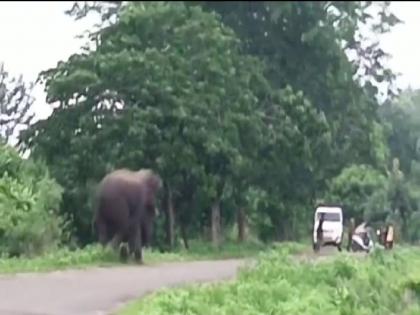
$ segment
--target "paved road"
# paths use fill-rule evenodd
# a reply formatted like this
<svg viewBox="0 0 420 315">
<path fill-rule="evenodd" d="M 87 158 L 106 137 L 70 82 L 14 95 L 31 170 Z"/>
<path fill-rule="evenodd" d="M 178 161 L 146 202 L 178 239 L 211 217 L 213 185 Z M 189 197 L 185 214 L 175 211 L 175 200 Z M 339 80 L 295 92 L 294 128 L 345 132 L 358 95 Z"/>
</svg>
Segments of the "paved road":
<svg viewBox="0 0 420 315">
<path fill-rule="evenodd" d="M 242 260 L 225 260 L 223 261 L 207 261 L 180 263 L 171 263 L 152 266 L 130 266 L 107 268 L 97 268 L 82 270 L 57 271 L 46 274 L 22 274 L 11 276 L 0 276 L 0 315 L 90 315 L 109 314 L 118 308 L 124 303 L 160 288 L 178 285 L 188 282 L 198 282 L 224 280 L 234 277 L 239 267 L 246 263 Z"/>
<path fill-rule="evenodd" d="M 41 274 L 29 273 L 7 276 L 0 276 L 0 315 L 92 315 L 109 314 L 120 308 L 125 303 L 161 288 L 170 287 L 193 282 L 204 282 L 224 280 L 234 277 L 240 267 L 248 263 L 243 260 L 224 260 L 222 261 L 206 261 L 162 264 L 151 266 L 127 266 L 107 268 L 91 268 L 83 270 L 67 270 Z M 297 256 L 298 260 L 324 260 L 338 252 L 335 248 L 322 248 L 321 253 L 315 254 L 310 251 Z"/>
</svg>

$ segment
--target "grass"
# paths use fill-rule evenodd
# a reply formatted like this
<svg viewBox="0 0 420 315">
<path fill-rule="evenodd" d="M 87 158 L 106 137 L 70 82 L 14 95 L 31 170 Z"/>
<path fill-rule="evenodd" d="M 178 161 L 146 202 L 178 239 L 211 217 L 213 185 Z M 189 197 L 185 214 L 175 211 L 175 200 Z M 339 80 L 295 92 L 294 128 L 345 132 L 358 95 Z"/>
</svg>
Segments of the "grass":
<svg viewBox="0 0 420 315">
<path fill-rule="evenodd" d="M 289 255 L 297 251 L 295 246 L 276 248 L 260 254 L 256 268 L 242 270 L 236 281 L 219 284 L 194 285 L 179 289 L 165 289 L 148 296 L 144 299 L 130 304 L 118 314 L 123 315 L 145 314 L 152 315 L 179 315 L 183 314 L 194 315 L 261 315 L 265 314 L 334 315 L 420 315 L 420 250 L 415 248 L 400 248 L 390 252 L 378 251 L 364 259 L 354 257 L 344 253 L 336 258 L 326 260 L 321 263 L 307 262 L 298 263 Z"/>
<path fill-rule="evenodd" d="M 73 268 L 85 268 L 95 266 L 107 267 L 121 264 L 116 253 L 108 248 L 104 249 L 98 245 L 92 245 L 82 249 L 72 250 L 64 248 L 50 252 L 38 257 L 30 258 L 0 258 L 0 273 L 35 272 L 43 272 L 62 269 Z M 210 244 L 200 241 L 192 241 L 190 251 L 179 250 L 169 253 L 161 253 L 147 249 L 143 252 L 145 264 L 154 264 L 162 262 L 173 262 L 209 259 L 243 258 L 256 256 L 259 252 L 264 250 L 268 247 L 258 242 L 250 242 L 242 244 L 237 244 L 229 241 L 218 250 L 214 249 Z M 133 264 L 132 260 L 129 264 Z"/>
<path fill-rule="evenodd" d="M 24 257 L 14 258 L 0 258 L 0 273 L 34 272 L 42 272 L 70 268 L 82 268 L 92 266 L 109 266 L 118 264 L 118 258 L 112 251 L 103 249 L 98 246 L 88 246 L 83 249 L 71 250 L 67 248 L 63 248 L 43 254 L 44 255 L 31 258 Z"/>
</svg>

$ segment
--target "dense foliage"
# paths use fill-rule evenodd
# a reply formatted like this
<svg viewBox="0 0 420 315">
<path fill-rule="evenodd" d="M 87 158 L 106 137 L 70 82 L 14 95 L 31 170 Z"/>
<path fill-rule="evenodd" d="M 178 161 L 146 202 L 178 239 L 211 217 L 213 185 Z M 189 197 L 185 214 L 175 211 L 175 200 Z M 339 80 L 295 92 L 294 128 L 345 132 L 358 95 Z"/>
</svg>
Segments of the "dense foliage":
<svg viewBox="0 0 420 315">
<path fill-rule="evenodd" d="M 414 242 L 418 237 L 415 226 L 419 214 L 420 190 L 415 175 L 419 168 L 416 114 L 417 93 L 412 90 L 395 99 L 394 74 L 385 65 L 387 54 L 378 46 L 377 36 L 387 32 L 400 21 L 391 13 L 387 2 L 219 2 L 207 1 L 181 2 L 100 2 L 79 2 L 67 13 L 79 20 L 91 12 L 100 14 L 102 25 L 90 31 L 82 51 L 40 74 L 40 79 L 45 85 L 47 101 L 56 107 L 51 116 L 30 126 L 20 137 L 19 146 L 22 151 L 29 149 L 32 157 L 44 160 L 51 174 L 64 190 L 58 212 L 70 220 L 73 236 L 83 245 L 94 240 L 91 227 L 93 192 L 98 181 L 110 170 L 121 167 L 136 169 L 146 167 L 155 169 L 164 178 L 164 191 L 160 204 L 166 215 L 157 221 L 156 237 L 161 244 L 164 239 L 173 248 L 181 237 L 186 248 L 191 238 L 211 238 L 217 246 L 235 224 L 239 240 L 245 240 L 246 230 L 263 240 L 280 240 L 306 238 L 310 232 L 313 208 L 317 201 L 344 203 L 347 216 L 381 223 L 392 219 L 404 232 L 402 236 Z M 385 105 L 378 106 L 379 84 L 385 87 Z"/>
<path fill-rule="evenodd" d="M 65 239 L 65 223 L 57 213 L 61 200 L 62 188 L 50 177 L 47 167 L 44 163 L 27 160 L 23 160 L 14 149 L 2 143 L 0 149 L 0 254 L 6 256 L 33 255 L 40 254 L 47 250 L 51 249 Z"/>
<path fill-rule="evenodd" d="M 12 77 L 6 69 L 5 64 L 0 62 L 0 137 L 8 141 L 12 139 L 12 137 L 17 137 L 20 130 L 26 128 L 31 124 L 34 114 L 30 112 L 34 99 L 31 94 L 33 85 L 29 85 L 24 82 L 22 76 L 18 78 Z"/>
<path fill-rule="evenodd" d="M 223 26 L 215 15 L 203 12 L 199 7 L 187 7 L 181 3 L 173 4 L 149 3 L 126 6 L 120 12 L 119 22 L 102 30 L 96 37 L 97 47 L 82 54 L 72 56 L 69 61 L 43 73 L 49 101 L 60 103 L 50 119 L 34 125 L 29 131 L 27 141 L 35 156 L 44 156 L 57 180 L 66 188 L 63 211 L 72 213 L 80 236 L 90 233 L 89 208 L 85 205 L 90 192 L 86 185 L 99 180 L 109 168 L 121 166 L 134 168 L 151 167 L 161 174 L 172 194 L 179 221 L 191 233 L 199 231 L 200 226 L 191 226 L 195 222 L 206 227 L 210 214 L 206 209 L 218 209 L 221 203 L 233 208 L 245 206 L 246 191 L 256 186 L 259 193 L 273 195 L 261 208 L 261 216 L 267 216 L 274 226 L 282 225 L 285 208 L 280 198 L 288 192 L 284 191 L 275 198 L 278 188 L 297 176 L 296 170 L 309 174 L 315 163 L 314 152 L 325 147 L 327 128 L 324 118 L 300 92 L 296 93 L 288 86 L 283 89 L 273 89 L 264 76 L 264 64 L 256 58 L 241 52 L 240 42 L 231 29 Z M 291 186 L 290 200 L 297 203 L 303 190 Z M 228 224 L 234 216 L 227 207 L 225 217 Z M 272 179 L 263 175 L 267 172 L 272 172 Z M 58 132 L 53 139 L 50 134 Z M 301 158 L 297 165 L 296 156 Z M 254 165 L 258 159 L 261 165 Z"/>
<path fill-rule="evenodd" d="M 368 165 L 353 165 L 344 169 L 337 177 L 333 178 L 330 184 L 328 200 L 333 200 L 344 205 L 346 208 L 346 215 L 349 217 L 368 219 L 367 217 L 372 210 L 376 207 L 380 210 L 386 209 L 384 202 L 386 202 L 387 198 L 386 194 L 387 188 L 387 177 L 379 171 Z M 370 201 L 374 200 L 374 204 Z"/>
<path fill-rule="evenodd" d="M 169 289 L 158 292 L 126 307 L 120 314 L 128 315 L 135 314 L 169 314 L 173 315 L 184 314 L 208 315 L 213 314 L 243 314 L 247 315 L 266 314 L 301 314 L 305 315 L 332 314 L 389 315 L 394 314 L 415 315 L 420 311 L 418 300 L 420 275 L 416 266 L 420 261 L 420 253 L 418 249 L 401 249 L 389 255 L 379 252 L 367 258 L 344 256 L 324 262 L 296 262 L 297 257 L 289 256 L 289 250 L 276 250 L 262 254 L 255 269 L 245 270 L 240 273 L 237 280 L 229 283 L 208 285 L 197 285 L 181 289 Z"/>
<path fill-rule="evenodd" d="M 399 169 L 393 172 L 391 190 L 389 195 L 390 199 L 390 208 L 396 210 L 396 214 L 395 219 L 402 222 L 400 224 L 403 228 L 404 236 L 411 241 L 419 241 L 418 227 L 420 223 L 418 219 L 420 212 L 420 194 L 419 167 L 420 157 L 419 153 L 420 135 L 420 122 L 417 114 L 420 108 L 420 91 L 414 91 L 409 89 L 400 94 L 398 100 L 386 102 L 380 109 L 380 114 L 382 122 L 385 128 L 390 151 L 393 157 L 398 157 L 398 160 L 394 160 L 394 167 Z"/>
</svg>

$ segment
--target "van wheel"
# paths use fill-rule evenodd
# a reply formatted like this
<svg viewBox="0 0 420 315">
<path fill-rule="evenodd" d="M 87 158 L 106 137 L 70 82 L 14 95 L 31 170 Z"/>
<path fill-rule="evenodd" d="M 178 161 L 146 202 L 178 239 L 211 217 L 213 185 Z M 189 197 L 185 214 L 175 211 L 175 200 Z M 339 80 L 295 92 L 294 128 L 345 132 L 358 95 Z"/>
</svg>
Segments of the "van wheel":
<svg viewBox="0 0 420 315">
<path fill-rule="evenodd" d="M 313 249 L 315 253 L 319 252 L 320 248 L 319 244 L 317 243 L 313 243 Z"/>
</svg>

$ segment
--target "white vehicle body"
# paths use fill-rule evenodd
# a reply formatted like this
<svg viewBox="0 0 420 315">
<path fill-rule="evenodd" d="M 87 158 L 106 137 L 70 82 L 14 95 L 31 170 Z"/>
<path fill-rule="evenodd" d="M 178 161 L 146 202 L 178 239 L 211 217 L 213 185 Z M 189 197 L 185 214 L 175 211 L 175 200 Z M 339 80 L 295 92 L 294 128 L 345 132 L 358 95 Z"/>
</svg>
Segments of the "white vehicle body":
<svg viewBox="0 0 420 315">
<path fill-rule="evenodd" d="M 359 250 L 369 252 L 374 249 L 375 244 L 374 243 L 372 239 L 371 230 L 367 227 L 365 222 L 361 224 L 354 230 L 352 237 L 352 242 L 358 245 L 358 249 L 357 246 L 353 246 Z M 368 243 L 366 245 L 364 242 L 363 235 L 366 235 L 368 239 Z"/>
<path fill-rule="evenodd" d="M 334 244 L 338 245 L 342 243 L 343 227 L 343 212 L 341 207 L 335 206 L 320 206 L 316 208 L 314 219 L 313 238 L 314 245 L 317 241 L 317 231 L 319 224 L 321 213 L 324 213 L 323 234 L 323 244 Z"/>
</svg>

